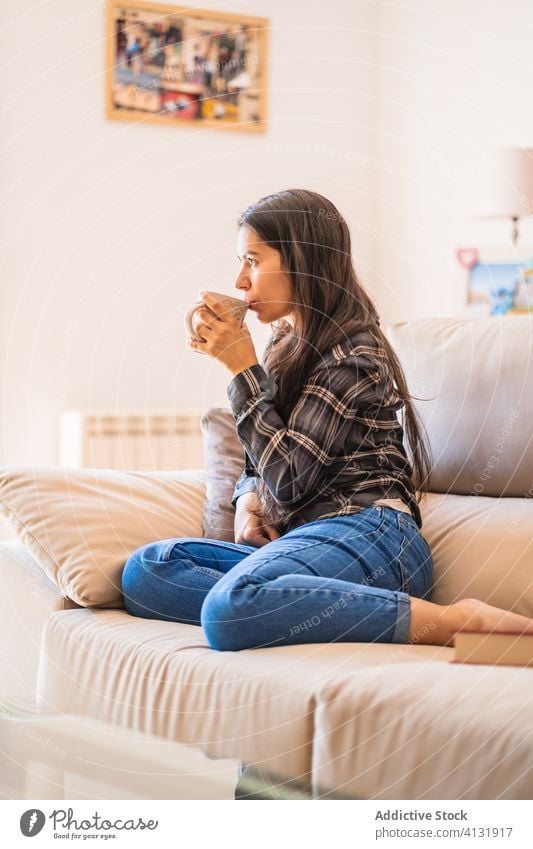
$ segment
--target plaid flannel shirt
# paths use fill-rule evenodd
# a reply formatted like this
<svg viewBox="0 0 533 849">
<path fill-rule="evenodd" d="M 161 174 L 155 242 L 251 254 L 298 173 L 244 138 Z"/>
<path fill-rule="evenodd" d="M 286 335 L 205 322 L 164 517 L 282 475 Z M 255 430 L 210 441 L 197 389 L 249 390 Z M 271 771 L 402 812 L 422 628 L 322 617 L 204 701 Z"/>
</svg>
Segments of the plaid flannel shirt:
<svg viewBox="0 0 533 849">
<path fill-rule="evenodd" d="M 396 414 L 404 403 L 395 389 L 386 350 L 368 331 L 333 347 L 306 380 L 302 393 L 286 422 L 282 420 L 275 405 L 273 388 L 263 367 L 257 364 L 236 375 L 228 385 L 227 393 L 236 423 L 238 436 L 245 451 L 244 470 L 234 489 L 232 504 L 244 493 L 255 489 L 259 475 L 277 503 L 291 508 L 291 520 L 286 529 L 320 518 L 356 513 L 381 498 L 400 498 L 406 503 L 420 528 L 422 521 L 412 481 L 412 469 L 403 446 L 403 428 Z"/>
</svg>

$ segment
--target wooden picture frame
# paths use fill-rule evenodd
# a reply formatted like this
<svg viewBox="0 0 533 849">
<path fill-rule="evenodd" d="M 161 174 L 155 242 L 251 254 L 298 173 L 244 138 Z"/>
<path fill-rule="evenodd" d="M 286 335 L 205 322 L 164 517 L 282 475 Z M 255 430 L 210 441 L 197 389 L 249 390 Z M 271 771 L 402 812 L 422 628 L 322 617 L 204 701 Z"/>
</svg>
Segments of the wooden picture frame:
<svg viewBox="0 0 533 849">
<path fill-rule="evenodd" d="M 105 115 L 111 119 L 156 123 L 201 128 L 223 128 L 251 132 L 266 131 L 267 51 L 269 21 L 264 18 L 128 0 L 111 0 L 106 5 Z"/>
</svg>

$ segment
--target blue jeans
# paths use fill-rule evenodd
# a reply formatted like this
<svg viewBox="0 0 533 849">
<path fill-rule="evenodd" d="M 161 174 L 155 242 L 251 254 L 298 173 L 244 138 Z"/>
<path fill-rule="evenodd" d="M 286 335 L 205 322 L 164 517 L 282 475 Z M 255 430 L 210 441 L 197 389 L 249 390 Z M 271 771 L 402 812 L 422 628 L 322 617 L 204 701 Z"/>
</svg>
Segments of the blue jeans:
<svg viewBox="0 0 533 849">
<path fill-rule="evenodd" d="M 410 595 L 424 598 L 430 594 L 433 567 L 430 549 L 414 520 L 408 515 L 387 507 L 371 506 L 353 515 L 319 519 L 298 527 L 261 547 L 197 538 L 170 539 L 144 545 L 128 558 L 123 572 L 122 585 L 126 610 L 135 616 L 202 625 L 209 645 L 218 650 L 235 650 L 302 643 L 333 642 L 407 642 L 410 622 Z"/>
</svg>

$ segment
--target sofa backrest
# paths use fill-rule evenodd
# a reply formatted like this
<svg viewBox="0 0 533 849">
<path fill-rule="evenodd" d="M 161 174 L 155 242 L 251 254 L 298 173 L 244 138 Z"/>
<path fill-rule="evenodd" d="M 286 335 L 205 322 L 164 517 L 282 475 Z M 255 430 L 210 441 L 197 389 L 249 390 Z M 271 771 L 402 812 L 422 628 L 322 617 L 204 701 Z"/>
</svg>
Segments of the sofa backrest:
<svg viewBox="0 0 533 849">
<path fill-rule="evenodd" d="M 416 396 L 415 405 L 425 425 L 431 445 L 433 466 L 428 489 L 434 492 L 495 496 L 533 496 L 533 315 L 513 316 L 466 320 L 450 318 L 431 318 L 393 325 L 387 329 L 387 335 L 403 366 L 411 395 Z"/>
</svg>

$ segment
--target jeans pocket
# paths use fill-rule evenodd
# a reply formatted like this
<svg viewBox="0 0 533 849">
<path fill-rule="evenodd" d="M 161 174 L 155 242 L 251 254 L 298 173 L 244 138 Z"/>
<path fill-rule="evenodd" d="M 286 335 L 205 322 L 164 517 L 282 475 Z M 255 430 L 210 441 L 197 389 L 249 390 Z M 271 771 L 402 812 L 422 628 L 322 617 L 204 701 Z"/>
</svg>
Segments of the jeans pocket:
<svg viewBox="0 0 533 849">
<path fill-rule="evenodd" d="M 360 521 L 364 522 L 368 525 L 370 533 L 380 534 L 386 521 L 389 517 L 384 506 L 371 506 L 366 508 L 358 514 L 354 514 L 360 517 Z"/>
</svg>

